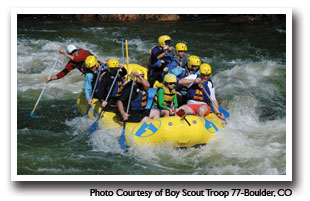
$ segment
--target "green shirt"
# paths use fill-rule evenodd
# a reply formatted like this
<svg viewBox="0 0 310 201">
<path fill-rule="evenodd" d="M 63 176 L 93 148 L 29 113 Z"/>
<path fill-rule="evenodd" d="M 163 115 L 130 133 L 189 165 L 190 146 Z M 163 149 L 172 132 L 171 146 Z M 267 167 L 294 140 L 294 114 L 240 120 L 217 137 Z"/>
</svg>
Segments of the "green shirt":
<svg viewBox="0 0 310 201">
<path fill-rule="evenodd" d="M 160 88 L 157 93 L 158 93 L 158 103 L 160 108 L 164 109 L 168 109 L 168 107 L 164 105 L 163 106 L 164 100 L 164 90 L 161 88 Z M 178 106 L 177 97 L 176 93 L 173 100 L 173 104 L 176 109 Z"/>
</svg>

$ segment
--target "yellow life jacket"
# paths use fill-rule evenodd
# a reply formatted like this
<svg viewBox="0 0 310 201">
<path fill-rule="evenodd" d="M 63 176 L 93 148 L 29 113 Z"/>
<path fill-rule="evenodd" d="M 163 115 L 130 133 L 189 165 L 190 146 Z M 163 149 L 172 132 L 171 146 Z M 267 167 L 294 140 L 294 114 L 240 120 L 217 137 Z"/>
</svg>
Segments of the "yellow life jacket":
<svg viewBox="0 0 310 201">
<path fill-rule="evenodd" d="M 170 107 L 172 102 L 173 102 L 174 97 L 176 94 L 176 90 L 174 89 L 170 90 L 170 89 L 166 87 L 162 87 L 162 88 L 164 91 L 164 100 L 163 105 L 168 106 L 166 107 Z M 159 108 L 158 91 L 157 91 L 155 95 L 154 101 L 155 107 Z M 158 90 L 161 89 L 160 87 Z"/>
</svg>

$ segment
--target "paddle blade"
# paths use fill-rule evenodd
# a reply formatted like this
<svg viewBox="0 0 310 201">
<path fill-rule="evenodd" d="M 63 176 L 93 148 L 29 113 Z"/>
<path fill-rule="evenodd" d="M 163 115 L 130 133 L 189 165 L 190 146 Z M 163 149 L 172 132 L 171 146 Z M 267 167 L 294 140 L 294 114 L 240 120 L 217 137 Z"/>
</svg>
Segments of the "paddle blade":
<svg viewBox="0 0 310 201">
<path fill-rule="evenodd" d="M 88 130 L 88 135 L 92 135 L 98 128 L 99 124 L 99 118 L 97 118 L 97 120 L 92 124 Z"/>
<path fill-rule="evenodd" d="M 127 151 L 126 141 L 125 134 L 125 129 L 123 129 L 123 131 L 121 135 L 118 140 L 119 143 L 122 150 L 125 152 Z"/>
<path fill-rule="evenodd" d="M 32 117 L 34 113 L 35 112 L 31 112 L 30 115 L 30 117 Z"/>
<path fill-rule="evenodd" d="M 183 109 L 180 109 L 176 114 L 180 117 L 181 117 L 185 116 L 186 113 L 185 112 Z"/>
</svg>

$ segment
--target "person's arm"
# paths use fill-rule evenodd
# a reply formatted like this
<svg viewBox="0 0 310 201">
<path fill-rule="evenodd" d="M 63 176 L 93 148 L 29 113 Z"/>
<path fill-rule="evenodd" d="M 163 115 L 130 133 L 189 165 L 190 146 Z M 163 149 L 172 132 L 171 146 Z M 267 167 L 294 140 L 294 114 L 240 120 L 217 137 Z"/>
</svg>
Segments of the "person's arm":
<svg viewBox="0 0 310 201">
<path fill-rule="evenodd" d="M 126 113 L 124 109 L 123 102 L 119 100 L 117 102 L 117 106 L 120 113 L 121 114 L 124 121 L 128 120 L 129 114 Z"/>
<path fill-rule="evenodd" d="M 74 56 L 69 54 L 61 48 L 59 48 L 59 53 L 65 55 L 67 57 L 71 60 L 73 60 Z"/>
<path fill-rule="evenodd" d="M 138 81 L 138 78 L 143 86 L 143 88 L 147 91 L 150 87 L 150 86 L 149 82 L 145 79 L 138 73 L 134 73 L 134 74 L 136 77 Z"/>
<path fill-rule="evenodd" d="M 128 101 L 131 87 L 130 86 L 132 85 L 126 85 L 123 89 L 119 98 L 117 102 L 117 106 L 119 111 L 122 116 L 123 120 L 126 121 L 128 119 L 129 115 L 125 112 L 124 103 L 127 103 Z"/>
<path fill-rule="evenodd" d="M 220 118 L 223 119 L 225 119 L 225 116 L 221 113 L 220 113 L 219 109 L 219 105 L 217 99 L 216 101 L 215 92 L 215 87 L 211 85 L 213 84 L 210 82 L 208 82 L 208 86 L 210 91 L 210 96 L 212 105 L 216 115 Z"/>
<path fill-rule="evenodd" d="M 195 82 L 197 78 L 197 75 L 195 74 L 191 75 L 190 75 L 179 80 L 178 83 L 178 84 L 183 85 L 189 85 Z"/>
<path fill-rule="evenodd" d="M 173 100 L 173 104 L 176 109 L 178 106 L 177 95 L 176 93 Z"/>
<path fill-rule="evenodd" d="M 83 90 L 85 97 L 88 102 L 88 103 L 92 103 L 89 101 L 92 101 L 92 96 L 91 98 L 92 92 L 92 86 L 93 74 L 91 73 L 87 73 L 84 78 L 84 85 Z"/>
<path fill-rule="evenodd" d="M 164 100 L 164 90 L 163 89 L 159 89 L 157 93 L 158 93 L 158 104 L 161 109 L 166 109 L 167 111 L 168 107 L 164 105 L 163 106 Z"/>
<path fill-rule="evenodd" d="M 60 72 L 54 76 L 53 76 L 50 78 L 46 78 L 46 83 L 47 83 L 54 80 L 63 78 L 64 77 L 75 68 L 75 64 L 71 62 L 68 62 L 64 69 Z"/>
</svg>

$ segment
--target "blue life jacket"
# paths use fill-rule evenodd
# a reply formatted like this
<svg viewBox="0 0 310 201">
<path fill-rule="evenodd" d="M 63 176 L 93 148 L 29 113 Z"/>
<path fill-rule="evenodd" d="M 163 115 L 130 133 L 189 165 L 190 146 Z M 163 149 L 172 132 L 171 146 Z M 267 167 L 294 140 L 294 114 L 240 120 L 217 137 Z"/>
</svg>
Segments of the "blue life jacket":
<svg viewBox="0 0 310 201">
<path fill-rule="evenodd" d="M 175 56 L 174 55 L 172 62 L 168 65 L 167 66 L 169 67 L 169 71 L 170 71 L 177 67 L 183 67 L 185 70 L 185 68 L 187 64 L 184 58 L 180 59 L 179 57 Z"/>
<path fill-rule="evenodd" d="M 121 92 L 123 88 L 123 85 L 125 81 L 122 79 L 120 80 L 122 81 L 117 80 L 116 83 L 115 83 L 111 93 L 111 97 L 116 97 L 120 96 Z"/>
<path fill-rule="evenodd" d="M 212 103 L 211 102 L 207 95 L 205 93 L 203 89 L 203 87 L 210 97 L 210 91 L 208 86 L 208 82 L 210 81 L 212 84 L 213 86 L 213 82 L 210 80 L 209 80 L 205 82 L 202 85 L 200 84 L 195 83 L 191 85 L 192 86 L 188 89 L 187 98 L 189 100 L 194 100 L 204 102 L 208 104 Z"/>
<path fill-rule="evenodd" d="M 140 90 L 140 88 L 138 92 L 138 97 L 134 100 L 132 100 L 131 105 L 131 109 L 134 110 L 139 110 L 143 109 L 147 106 L 148 96 L 148 92 L 144 90 Z"/>
</svg>

